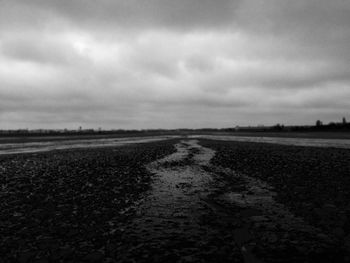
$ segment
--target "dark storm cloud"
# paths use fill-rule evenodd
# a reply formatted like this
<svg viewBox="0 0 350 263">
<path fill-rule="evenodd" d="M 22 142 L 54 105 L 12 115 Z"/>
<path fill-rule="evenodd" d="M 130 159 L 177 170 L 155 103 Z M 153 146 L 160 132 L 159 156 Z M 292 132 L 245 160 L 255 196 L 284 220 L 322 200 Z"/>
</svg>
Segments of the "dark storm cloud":
<svg viewBox="0 0 350 263">
<path fill-rule="evenodd" d="M 330 121 L 349 112 L 350 82 L 350 2 L 342 0 L 268 0 L 182 0 L 178 1 L 162 0 L 137 1 L 107 0 L 0 0 L 0 122 L 7 127 L 76 127 L 78 123 L 85 126 L 117 128 L 188 127 L 209 127 L 281 122 L 292 123 L 313 123 L 316 118 Z"/>
</svg>

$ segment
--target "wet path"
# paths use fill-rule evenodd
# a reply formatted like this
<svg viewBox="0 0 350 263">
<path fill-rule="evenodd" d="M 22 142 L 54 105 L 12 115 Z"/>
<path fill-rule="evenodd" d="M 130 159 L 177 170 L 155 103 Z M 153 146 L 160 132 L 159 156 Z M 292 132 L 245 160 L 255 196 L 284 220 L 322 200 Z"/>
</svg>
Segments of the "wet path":
<svg viewBox="0 0 350 263">
<path fill-rule="evenodd" d="M 273 189 L 269 186 L 262 182 L 247 176 L 239 175 L 230 170 L 211 166 L 210 161 L 216 152 L 210 149 L 200 146 L 197 140 L 185 140 L 176 145 L 177 152 L 162 159 L 148 165 L 148 169 L 155 175 L 152 189 L 140 203 L 135 206 L 136 215 L 133 220 L 119 226 L 122 230 L 123 241 L 118 248 L 118 259 L 123 262 L 263 262 L 257 258 L 256 253 L 263 255 L 263 251 L 269 253 L 263 258 L 269 258 L 268 262 L 291 262 L 302 259 L 306 259 L 309 252 L 319 255 L 328 245 L 330 238 L 293 215 L 282 205 L 275 202 Z M 292 247 L 293 256 L 286 254 Z"/>
<path fill-rule="evenodd" d="M 222 262 L 229 260 L 231 262 L 242 262 L 238 246 L 225 233 L 225 227 L 212 227 L 219 219 L 205 201 L 208 195 L 215 190 L 211 187 L 212 178 L 201 166 L 207 165 L 214 154 L 213 150 L 199 146 L 195 140 L 181 142 L 176 145 L 177 152 L 148 166 L 149 170 L 155 174 L 155 180 L 151 192 L 137 208 L 137 216 L 124 230 L 124 246 L 120 248 L 121 256 L 120 261 L 127 261 L 133 259 L 139 263 L 143 258 L 145 262 L 213 262 L 217 259 Z"/>
</svg>

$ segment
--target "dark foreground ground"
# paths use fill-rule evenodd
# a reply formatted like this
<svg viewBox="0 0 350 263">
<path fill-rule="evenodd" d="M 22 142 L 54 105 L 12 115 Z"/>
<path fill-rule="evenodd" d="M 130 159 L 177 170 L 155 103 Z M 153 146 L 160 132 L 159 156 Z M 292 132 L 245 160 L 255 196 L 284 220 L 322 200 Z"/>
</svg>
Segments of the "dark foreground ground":
<svg viewBox="0 0 350 263">
<path fill-rule="evenodd" d="M 275 198 L 278 202 L 285 205 L 294 215 L 299 216 L 311 225 L 321 229 L 337 245 L 327 252 L 334 261 L 349 261 L 350 251 L 350 150 L 330 148 L 287 146 L 272 144 L 236 142 L 224 142 L 205 140 L 201 144 L 217 151 L 216 156 L 210 161 L 213 165 L 229 168 L 241 174 L 245 174 L 268 183 L 277 194 Z M 224 178 L 232 183 L 228 185 L 234 188 L 235 183 L 234 178 Z"/>
<path fill-rule="evenodd" d="M 83 140 L 123 138 L 143 137 L 162 136 L 173 136 L 180 135 L 178 136 L 195 135 L 213 135 L 236 136 L 261 137 L 271 137 L 294 138 L 308 138 L 313 139 L 317 138 L 322 139 L 350 139 L 350 133 L 341 131 L 337 132 L 327 131 L 329 132 L 311 132 L 255 132 L 213 132 L 203 131 L 201 132 L 197 131 L 189 132 L 167 131 L 159 132 L 144 132 L 120 134 L 88 134 L 60 135 L 45 135 L 47 134 L 33 136 L 27 135 L 19 136 L 21 135 L 7 135 L 9 136 L 0 135 L 0 144 L 15 143 L 47 142 L 71 140 Z"/>
<path fill-rule="evenodd" d="M 114 224 L 128 219 L 128 208 L 150 187 L 151 175 L 143 166 L 174 151 L 173 141 L 154 143 L 108 148 L 60 151 L 34 154 L 25 154 L 2 156 L 0 162 L 0 262 L 81 262 L 99 262 L 104 258 L 108 258 L 113 251 L 113 245 L 120 241 L 119 231 L 115 229 Z"/>
<path fill-rule="evenodd" d="M 42 153 L 0 156 L 0 262 L 254 262 L 349 262 L 350 242 L 350 150 L 288 146 L 269 144 L 184 139 L 117 147 L 88 149 L 75 149 Z"/>
</svg>

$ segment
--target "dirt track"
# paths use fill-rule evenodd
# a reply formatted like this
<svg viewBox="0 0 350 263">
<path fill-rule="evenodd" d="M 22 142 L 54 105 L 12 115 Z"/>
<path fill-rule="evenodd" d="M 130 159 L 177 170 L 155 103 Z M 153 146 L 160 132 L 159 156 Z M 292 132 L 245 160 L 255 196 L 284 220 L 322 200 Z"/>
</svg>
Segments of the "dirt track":
<svg viewBox="0 0 350 263">
<path fill-rule="evenodd" d="M 123 226 L 123 245 L 119 247 L 120 261 L 149 262 L 261 262 L 292 262 L 307 261 L 316 262 L 328 256 L 330 251 L 334 251 L 334 240 L 318 229 L 309 225 L 300 218 L 296 217 L 281 204 L 274 201 L 275 194 L 270 186 L 254 178 L 237 174 L 229 169 L 210 165 L 210 161 L 215 152 L 211 149 L 200 146 L 196 140 L 186 140 L 176 145 L 177 152 L 162 159 L 148 165 L 148 170 L 155 174 L 155 179 L 151 190 L 140 204 L 135 207 L 136 215 L 135 219 Z M 231 177 L 231 182 L 227 181 L 225 177 Z"/>
<path fill-rule="evenodd" d="M 147 167 L 156 177 L 151 192 L 136 209 L 136 218 L 126 226 L 124 236 L 132 243 L 124 242 L 125 246 L 129 248 L 125 254 L 125 247 L 121 247 L 122 261 L 133 259 L 137 262 L 143 261 L 147 262 L 196 262 L 201 261 L 212 262 L 217 260 L 222 261 L 241 262 L 241 255 L 238 247 L 225 232 L 226 225 L 217 224 L 220 219 L 215 206 L 208 201 L 208 196 L 216 191 L 212 183 L 212 176 L 203 169 L 201 165 L 207 165 L 214 154 L 212 150 L 199 146 L 196 141 L 184 141 L 176 145 L 177 152 L 151 164 Z"/>
</svg>

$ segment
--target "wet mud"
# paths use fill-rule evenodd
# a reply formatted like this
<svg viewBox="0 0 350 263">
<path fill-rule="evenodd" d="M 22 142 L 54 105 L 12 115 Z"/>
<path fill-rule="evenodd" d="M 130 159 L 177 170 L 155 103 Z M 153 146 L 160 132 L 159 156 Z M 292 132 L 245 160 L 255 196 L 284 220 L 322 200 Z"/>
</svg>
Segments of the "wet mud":
<svg viewBox="0 0 350 263">
<path fill-rule="evenodd" d="M 275 201 L 275 194 L 272 187 L 266 183 L 257 179 L 234 172 L 230 169 L 211 165 L 210 161 L 216 153 L 212 149 L 200 146 L 197 140 L 185 140 L 176 145 L 177 152 L 147 166 L 148 170 L 155 175 L 152 187 L 135 209 L 136 217 L 123 227 L 123 245 L 119 247 L 119 260 L 124 262 L 263 262 L 318 262 L 322 259 L 329 258 L 329 252 L 334 250 L 334 240 L 319 229 L 308 224 L 301 218 L 294 215 L 283 205 Z"/>
<path fill-rule="evenodd" d="M 135 210 L 137 215 L 130 223 L 125 226 L 123 244 L 120 248 L 121 261 L 129 262 L 214 262 L 218 261 L 243 262 L 239 247 L 226 232 L 226 225 L 222 225 L 220 215 L 213 210 L 212 205 L 207 200 L 209 195 L 215 191 L 211 175 L 202 168 L 203 164 L 208 166 L 210 159 L 215 155 L 213 150 L 199 146 L 196 140 L 189 140 L 176 144 L 177 152 L 162 159 L 147 165 L 148 170 L 153 173 L 155 177 L 152 189 Z"/>
</svg>

